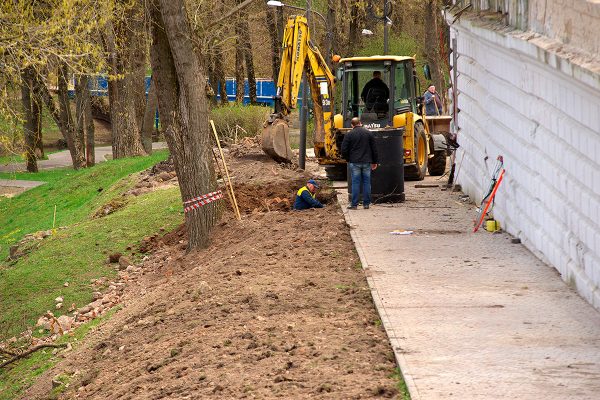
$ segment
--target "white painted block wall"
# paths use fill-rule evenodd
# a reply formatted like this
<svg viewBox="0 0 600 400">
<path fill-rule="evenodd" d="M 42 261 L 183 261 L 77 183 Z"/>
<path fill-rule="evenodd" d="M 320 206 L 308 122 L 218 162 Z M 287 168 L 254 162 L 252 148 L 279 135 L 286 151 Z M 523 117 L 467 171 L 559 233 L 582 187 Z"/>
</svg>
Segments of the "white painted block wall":
<svg viewBox="0 0 600 400">
<path fill-rule="evenodd" d="M 491 29 L 465 17 L 451 29 L 457 39 L 459 56 L 458 63 L 459 116 L 456 123 L 460 127 L 458 161 L 464 156 L 458 180 L 465 192 L 478 202 L 487 190 L 496 157 L 502 154 L 506 171 L 504 180 L 496 196 L 494 215 L 506 231 L 521 239 L 523 244 L 547 263 L 556 268 L 566 282 L 576 287 L 579 293 L 596 308 L 600 307 L 600 73 L 579 66 L 543 47 L 534 35 Z"/>
</svg>

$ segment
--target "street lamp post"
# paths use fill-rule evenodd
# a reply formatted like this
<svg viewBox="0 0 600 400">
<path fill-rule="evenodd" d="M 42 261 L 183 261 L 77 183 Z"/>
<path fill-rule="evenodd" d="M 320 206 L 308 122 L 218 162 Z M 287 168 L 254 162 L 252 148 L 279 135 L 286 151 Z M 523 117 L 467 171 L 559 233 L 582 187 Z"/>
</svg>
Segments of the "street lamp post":
<svg viewBox="0 0 600 400">
<path fill-rule="evenodd" d="M 306 155 L 307 122 L 308 116 L 308 84 L 306 74 L 304 71 L 302 82 L 302 106 L 300 112 L 300 127 L 299 150 L 299 169 L 305 169 Z M 312 15 L 315 14 L 321 18 L 327 31 L 327 22 L 324 16 L 318 12 L 312 9 L 312 0 L 307 0 L 306 9 L 299 7 L 282 3 L 282 2 L 274 0 L 269 0 L 267 3 L 268 6 L 279 7 L 285 7 L 305 11 L 307 22 L 310 29 L 312 21 Z"/>
</svg>

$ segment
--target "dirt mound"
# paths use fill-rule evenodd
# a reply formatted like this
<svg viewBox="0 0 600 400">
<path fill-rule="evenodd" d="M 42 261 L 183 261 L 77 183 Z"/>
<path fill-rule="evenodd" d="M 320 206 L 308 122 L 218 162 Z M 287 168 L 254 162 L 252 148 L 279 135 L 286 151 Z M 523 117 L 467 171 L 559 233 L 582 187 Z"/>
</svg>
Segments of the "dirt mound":
<svg viewBox="0 0 600 400">
<path fill-rule="evenodd" d="M 126 206 L 128 202 L 126 196 L 122 196 L 115 198 L 104 204 L 97 210 L 93 213 L 92 218 L 94 219 L 103 217 L 108 215 Z"/>
<path fill-rule="evenodd" d="M 283 213 L 289 207 L 283 202 L 266 206 L 263 201 L 277 197 L 292 198 L 293 192 L 305 182 L 306 175 L 267 163 L 257 165 L 252 158 L 241 157 L 230 160 L 239 202 L 245 213 L 243 220 L 237 222 L 229 211 L 212 233 L 210 248 L 185 254 L 185 234 L 182 226 L 173 232 L 145 238 L 146 250 L 154 252 L 141 264 L 139 277 L 126 288 L 122 297 L 122 308 L 79 348 L 72 351 L 63 362 L 43 375 L 23 398 L 46 399 L 52 389 L 52 379 L 59 375 L 71 382 L 59 398 L 101 399 L 292 398 L 320 398 L 347 399 L 393 397 L 397 395 L 396 382 L 392 376 L 395 366 L 394 357 L 371 300 L 371 295 L 340 209 L 335 203 L 322 209 Z"/>
<path fill-rule="evenodd" d="M 162 233 L 149 236 L 143 238 L 139 246 L 140 253 L 149 253 L 155 251 L 161 247 L 166 246 L 175 246 L 179 244 L 183 244 L 187 241 L 187 237 L 185 228 L 185 224 L 182 224 L 174 230 L 165 234 Z"/>
<path fill-rule="evenodd" d="M 306 184 L 305 178 L 298 178 L 291 181 L 260 185 L 244 184 L 239 184 L 234 187 L 237 202 L 241 213 L 249 214 L 258 212 L 281 211 L 288 211 L 292 210 L 297 190 Z M 331 189 L 324 189 L 317 192 L 317 199 L 324 204 L 328 204 L 335 201 L 335 192 Z"/>
</svg>

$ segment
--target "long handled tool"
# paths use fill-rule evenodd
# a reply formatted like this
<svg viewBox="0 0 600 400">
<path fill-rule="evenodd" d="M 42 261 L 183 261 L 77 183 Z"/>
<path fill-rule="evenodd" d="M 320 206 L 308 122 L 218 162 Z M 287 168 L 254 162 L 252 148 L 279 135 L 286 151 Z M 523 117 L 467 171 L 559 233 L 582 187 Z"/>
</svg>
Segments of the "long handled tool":
<svg viewBox="0 0 600 400">
<path fill-rule="evenodd" d="M 235 213 L 238 220 L 241 220 L 241 216 L 231 181 L 228 171 L 227 165 L 225 161 L 224 154 L 222 149 L 220 143 L 216 130 L 213 120 L 210 120 L 210 122 L 216 142 L 220 153 L 226 175 L 228 186 L 230 192 L 232 204 Z"/>
<path fill-rule="evenodd" d="M 492 180 L 489 192 L 484 198 L 480 207 L 481 211 L 481 212 L 476 221 L 473 232 L 477 232 L 482 223 L 486 216 L 489 208 L 493 201 L 500 184 L 502 182 L 505 171 L 503 167 L 503 160 L 502 156 L 498 156 L 497 161 L 497 165 L 494 172 L 492 176 Z M 481 209 L 482 205 L 483 209 Z"/>
</svg>

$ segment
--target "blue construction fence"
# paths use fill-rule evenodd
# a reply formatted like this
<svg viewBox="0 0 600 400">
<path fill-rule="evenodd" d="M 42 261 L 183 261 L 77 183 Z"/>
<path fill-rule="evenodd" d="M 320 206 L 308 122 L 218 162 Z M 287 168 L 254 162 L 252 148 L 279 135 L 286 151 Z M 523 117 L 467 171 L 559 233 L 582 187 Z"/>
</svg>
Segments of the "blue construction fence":
<svg viewBox="0 0 600 400">
<path fill-rule="evenodd" d="M 270 79 L 257 78 L 256 82 L 257 88 L 257 100 L 258 104 L 266 106 L 273 107 L 276 90 L 275 83 Z M 97 96 L 99 97 L 108 96 L 108 80 L 106 76 L 99 75 L 89 80 L 88 85 L 92 96 Z M 226 78 L 226 89 L 227 97 L 230 102 L 234 102 L 236 98 L 237 81 L 233 78 Z M 250 102 L 248 80 L 244 81 L 244 95 L 243 104 L 247 106 Z M 145 76 L 145 92 L 148 96 L 151 82 L 151 76 Z M 74 77 L 72 83 L 69 88 L 69 96 L 73 99 L 75 94 L 74 87 Z M 156 110 L 155 117 L 155 126 L 158 130 L 159 124 L 159 117 L 158 110 Z M 297 108 L 301 108 L 302 103 L 301 95 L 298 100 Z M 220 94 L 216 93 L 216 99 L 220 102 Z M 301 84 L 299 93 L 302 93 L 302 86 Z"/>
<path fill-rule="evenodd" d="M 257 102 L 262 105 L 273 107 L 276 90 L 276 84 L 270 79 L 257 78 L 256 82 L 257 90 Z M 108 96 L 108 80 L 106 76 L 99 75 L 89 80 L 88 85 L 92 96 Z M 230 102 L 234 102 L 236 98 L 237 83 L 234 78 L 226 78 L 226 89 L 227 97 Z M 244 95 L 243 104 L 250 104 L 248 80 L 244 81 Z M 151 83 L 151 76 L 145 76 L 145 90 L 147 96 Z M 69 97 L 74 98 L 74 80 L 69 89 Z M 220 85 L 215 98 L 220 102 Z M 301 107 L 301 97 L 298 102 Z M 299 89 L 301 94 L 302 88 Z"/>
</svg>

